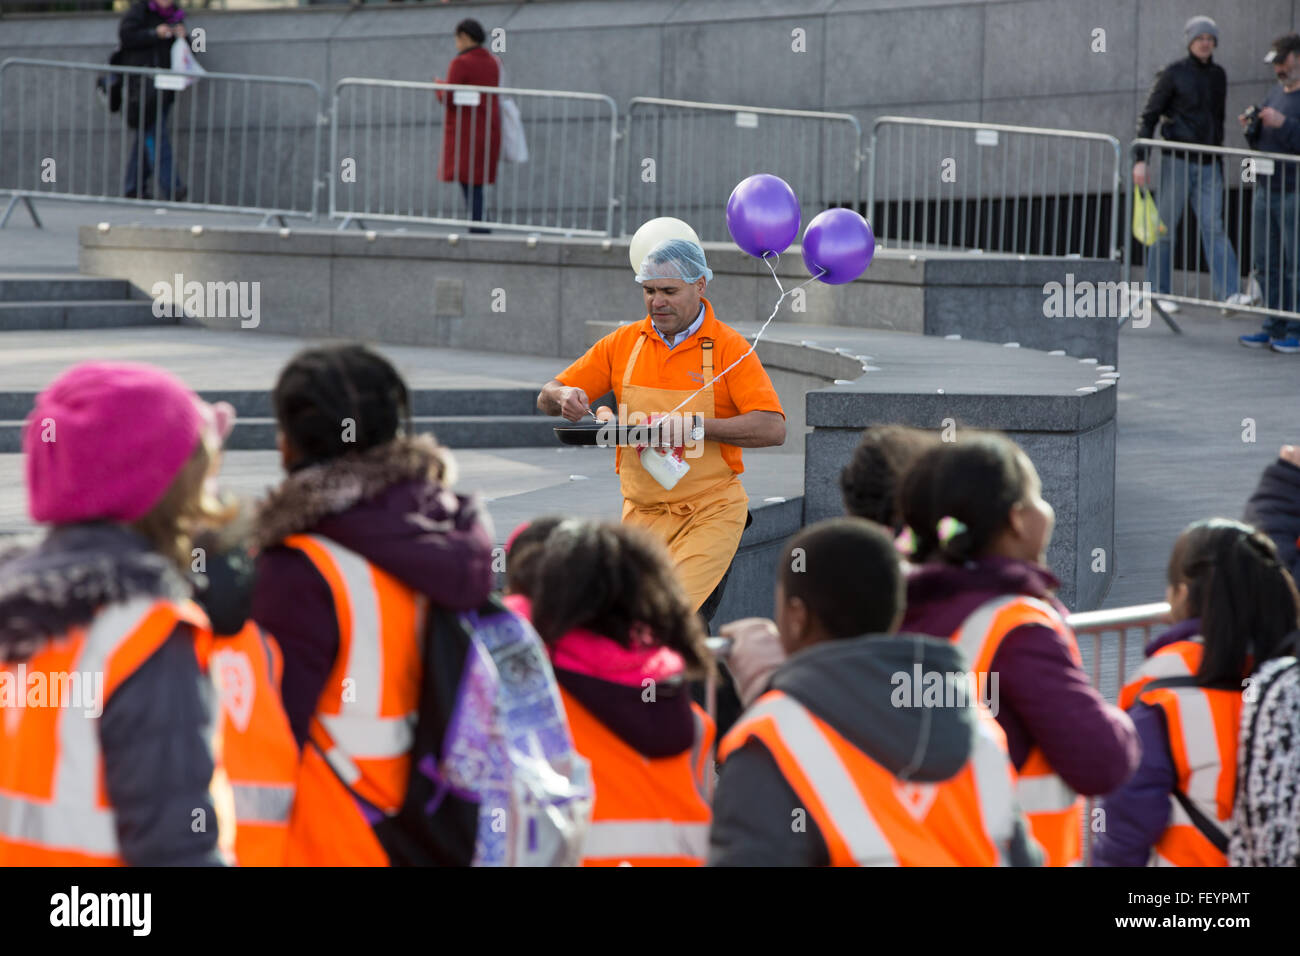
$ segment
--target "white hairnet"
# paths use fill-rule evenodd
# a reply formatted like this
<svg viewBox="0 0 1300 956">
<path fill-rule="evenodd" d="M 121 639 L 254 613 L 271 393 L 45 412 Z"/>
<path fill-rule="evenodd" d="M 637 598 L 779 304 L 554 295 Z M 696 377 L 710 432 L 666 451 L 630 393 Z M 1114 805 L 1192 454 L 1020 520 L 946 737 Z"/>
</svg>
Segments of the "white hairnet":
<svg viewBox="0 0 1300 956">
<path fill-rule="evenodd" d="M 704 251 L 700 245 L 687 239 L 667 239 L 653 247 L 643 260 L 635 278 L 639 284 L 648 280 L 663 279 L 678 280 L 690 283 L 702 278 L 712 280 L 713 274 L 707 265 Z"/>
</svg>

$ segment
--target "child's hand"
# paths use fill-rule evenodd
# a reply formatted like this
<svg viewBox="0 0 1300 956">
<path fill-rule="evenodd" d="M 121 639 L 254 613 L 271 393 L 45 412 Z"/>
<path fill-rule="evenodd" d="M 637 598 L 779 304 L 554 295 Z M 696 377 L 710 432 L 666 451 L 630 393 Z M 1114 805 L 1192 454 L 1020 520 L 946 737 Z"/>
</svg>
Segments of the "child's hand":
<svg viewBox="0 0 1300 956">
<path fill-rule="evenodd" d="M 721 636 L 732 639 L 732 646 L 726 662 L 731 673 L 742 705 L 749 706 L 765 689 L 774 671 L 784 663 L 786 656 L 775 624 L 769 619 L 750 617 L 726 624 L 720 629 Z"/>
<path fill-rule="evenodd" d="M 1300 447 L 1289 445 L 1283 445 L 1278 456 L 1283 460 L 1297 467 L 1300 467 Z"/>
</svg>

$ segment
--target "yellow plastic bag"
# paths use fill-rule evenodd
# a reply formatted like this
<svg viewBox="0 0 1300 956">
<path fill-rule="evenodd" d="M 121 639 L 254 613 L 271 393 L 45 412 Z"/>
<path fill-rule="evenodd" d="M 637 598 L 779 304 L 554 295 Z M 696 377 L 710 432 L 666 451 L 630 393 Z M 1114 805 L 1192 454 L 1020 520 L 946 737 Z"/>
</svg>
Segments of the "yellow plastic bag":
<svg viewBox="0 0 1300 956">
<path fill-rule="evenodd" d="M 1151 192 L 1139 186 L 1135 188 L 1132 227 L 1134 237 L 1145 246 L 1151 246 L 1167 232 L 1167 227 L 1161 221 L 1155 199 Z"/>
</svg>

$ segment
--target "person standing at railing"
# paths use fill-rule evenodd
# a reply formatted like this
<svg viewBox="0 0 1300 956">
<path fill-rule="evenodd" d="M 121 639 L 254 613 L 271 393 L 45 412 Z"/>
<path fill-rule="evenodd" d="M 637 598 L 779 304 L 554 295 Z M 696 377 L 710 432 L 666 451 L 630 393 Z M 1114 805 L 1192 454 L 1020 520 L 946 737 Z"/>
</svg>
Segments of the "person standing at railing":
<svg viewBox="0 0 1300 956">
<path fill-rule="evenodd" d="M 175 167 L 168 129 L 169 116 L 175 101 L 175 92 L 156 90 L 153 76 L 132 74 L 125 77 L 127 97 L 125 112 L 126 124 L 136 132 L 127 162 L 123 191 L 125 198 L 144 198 L 152 173 L 157 175 L 156 199 L 183 201 L 188 192 Z M 119 29 L 119 40 L 122 53 L 121 66 L 170 69 L 171 65 L 171 50 L 176 38 L 185 39 L 188 34 L 183 23 L 184 11 L 171 0 L 136 0 L 123 17 Z"/>
<path fill-rule="evenodd" d="M 501 146 L 500 110 L 497 96 L 476 91 L 440 91 L 436 93 L 445 110 L 440 180 L 444 182 L 458 182 L 469 210 L 470 219 L 477 222 L 484 219 L 484 186 L 495 184 Z M 477 20 L 467 17 L 456 26 L 454 40 L 458 52 L 451 62 L 446 80 L 435 78 L 434 82 L 480 86 L 499 86 L 500 66 L 496 57 L 482 46 L 486 38 L 485 30 Z M 470 233 L 486 233 L 490 230 L 471 226 Z"/>
<path fill-rule="evenodd" d="M 1052 595 L 1059 582 L 1044 564 L 1055 512 L 1041 496 L 1041 483 L 1031 461 L 1012 441 L 998 433 L 967 432 L 954 443 L 941 443 L 921 456 L 904 477 L 901 493 L 904 534 L 919 565 L 908 578 L 907 612 L 901 630 L 947 638 L 964 650 L 981 684 L 981 695 L 992 701 L 1018 775 L 1020 802 L 1051 866 L 1081 863 L 1082 795 L 1103 795 L 1120 787 L 1138 765 L 1139 752 L 1132 722 L 1120 709 L 1106 703 L 1083 671 L 1075 636 L 1066 621 L 1067 609 Z"/>
<path fill-rule="evenodd" d="M 1102 801 L 1104 825 L 1093 845 L 1095 866 L 1225 866 L 1236 794 L 1238 739 L 1243 700 L 1252 671 L 1286 651 L 1288 638 L 1298 625 L 1300 598 L 1270 539 L 1250 526 L 1225 519 L 1211 519 L 1190 525 L 1177 539 L 1169 561 L 1167 596 L 1174 625 L 1146 646 L 1146 661 L 1119 695 L 1138 732 L 1143 754 L 1137 771 L 1124 786 Z"/>
<path fill-rule="evenodd" d="M 1239 291 L 1239 263 L 1223 226 L 1224 175 L 1220 159 L 1173 149 L 1163 149 L 1157 203 L 1161 219 L 1169 230 L 1152 246 L 1147 263 L 1147 277 L 1156 296 L 1171 294 L 1174 237 L 1189 200 L 1196 214 L 1202 248 L 1210 262 L 1212 295 L 1229 307 L 1250 303 L 1250 296 Z M 1227 82 L 1224 70 L 1212 60 L 1219 36 L 1215 21 L 1203 15 L 1189 19 L 1184 28 L 1188 55 L 1160 70 L 1137 122 L 1137 137 L 1151 138 L 1159 121 L 1163 139 L 1178 143 L 1222 146 Z M 1132 175 L 1133 186 L 1150 186 L 1146 149 L 1136 147 Z M 1173 301 L 1159 300 L 1159 306 L 1167 312 L 1178 311 Z M 1191 260 L 1193 252 L 1188 248 L 1183 254 Z"/>
<path fill-rule="evenodd" d="M 1263 287 L 1266 308 L 1300 313 L 1297 238 L 1297 218 L 1300 214 L 1300 160 L 1293 162 L 1276 161 L 1270 174 L 1256 170 L 1252 219 L 1252 258 Z M 1280 86 L 1272 88 L 1258 112 L 1256 124 L 1245 114 L 1238 116 L 1251 148 L 1262 152 L 1300 154 L 1300 35 L 1292 33 L 1276 39 L 1264 61 L 1271 63 Z M 1240 336 L 1238 341 L 1249 348 L 1269 348 L 1282 354 L 1300 354 L 1300 320 L 1269 317 L 1260 333 Z"/>
</svg>

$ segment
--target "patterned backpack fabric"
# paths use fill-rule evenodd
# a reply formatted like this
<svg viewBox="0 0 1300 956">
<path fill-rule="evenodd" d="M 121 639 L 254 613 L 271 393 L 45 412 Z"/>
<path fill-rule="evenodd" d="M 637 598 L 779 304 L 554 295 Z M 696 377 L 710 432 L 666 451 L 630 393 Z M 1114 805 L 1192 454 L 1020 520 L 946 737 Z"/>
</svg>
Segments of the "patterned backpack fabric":
<svg viewBox="0 0 1300 956">
<path fill-rule="evenodd" d="M 393 865 L 577 866 L 593 803 L 589 764 L 574 748 L 555 678 L 544 645 L 529 623 L 493 598 L 477 611 L 459 614 L 439 610 L 431 613 L 424 648 L 424 676 L 406 799 L 398 814 L 373 826 Z"/>
<path fill-rule="evenodd" d="M 1243 708 L 1238 757 L 1238 780 L 1228 852 L 1230 866 L 1300 866 L 1300 664 L 1295 657 L 1283 657 L 1267 662 L 1253 675 L 1253 687 L 1246 695 Z"/>
</svg>

